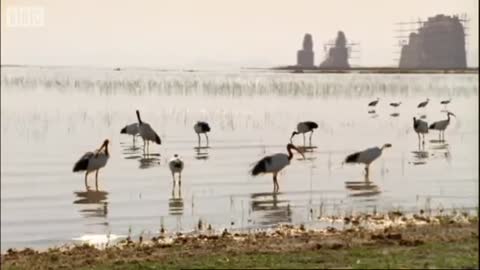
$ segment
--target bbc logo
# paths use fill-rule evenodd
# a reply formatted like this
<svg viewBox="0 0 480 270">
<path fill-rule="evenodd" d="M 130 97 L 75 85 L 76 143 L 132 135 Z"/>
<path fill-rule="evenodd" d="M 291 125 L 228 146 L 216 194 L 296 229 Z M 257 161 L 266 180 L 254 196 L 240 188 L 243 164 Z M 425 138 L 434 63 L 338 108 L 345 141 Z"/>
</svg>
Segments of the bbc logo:
<svg viewBox="0 0 480 270">
<path fill-rule="evenodd" d="M 43 7 L 8 7 L 6 11 L 6 27 L 19 28 L 45 27 L 45 11 Z"/>
</svg>

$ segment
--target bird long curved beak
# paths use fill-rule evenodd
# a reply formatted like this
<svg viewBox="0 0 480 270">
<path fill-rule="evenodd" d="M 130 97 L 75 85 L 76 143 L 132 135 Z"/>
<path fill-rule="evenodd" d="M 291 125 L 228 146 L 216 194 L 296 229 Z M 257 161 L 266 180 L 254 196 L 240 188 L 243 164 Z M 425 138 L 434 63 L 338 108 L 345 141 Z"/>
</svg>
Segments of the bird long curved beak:
<svg viewBox="0 0 480 270">
<path fill-rule="evenodd" d="M 303 158 L 304 160 L 305 158 L 305 157 L 303 153 L 303 151 L 302 151 L 295 146 L 291 147 L 296 150 Z"/>
</svg>

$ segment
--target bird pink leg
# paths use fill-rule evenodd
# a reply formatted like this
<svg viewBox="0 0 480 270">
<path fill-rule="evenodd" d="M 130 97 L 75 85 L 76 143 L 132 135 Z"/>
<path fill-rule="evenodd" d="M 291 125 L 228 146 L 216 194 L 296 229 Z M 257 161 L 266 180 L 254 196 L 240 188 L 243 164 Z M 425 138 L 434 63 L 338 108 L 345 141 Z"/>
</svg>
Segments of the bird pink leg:
<svg viewBox="0 0 480 270">
<path fill-rule="evenodd" d="M 366 165 L 365 170 L 366 176 L 370 175 L 369 174 L 369 165 Z"/>
<path fill-rule="evenodd" d="M 205 133 L 207 144 L 207 148 L 209 145 L 209 141 L 207 133 Z"/>
<path fill-rule="evenodd" d="M 310 134 L 309 141 L 310 146 L 312 146 L 312 141 L 313 129 Z"/>
<path fill-rule="evenodd" d="M 200 133 L 197 133 L 198 139 L 198 147 L 200 147 L 201 139 L 200 135 L 198 134 Z"/>
</svg>

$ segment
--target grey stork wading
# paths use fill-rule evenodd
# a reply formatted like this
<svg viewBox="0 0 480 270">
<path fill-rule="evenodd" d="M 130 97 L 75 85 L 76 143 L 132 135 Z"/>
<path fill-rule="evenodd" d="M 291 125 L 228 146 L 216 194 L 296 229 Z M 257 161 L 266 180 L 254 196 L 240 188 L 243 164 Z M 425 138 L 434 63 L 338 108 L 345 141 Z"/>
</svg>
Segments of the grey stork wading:
<svg viewBox="0 0 480 270">
<path fill-rule="evenodd" d="M 354 153 L 346 157 L 345 161 L 343 162 L 348 163 L 360 163 L 365 164 L 365 170 L 367 177 L 369 174 L 369 167 L 371 163 L 379 157 L 381 156 L 382 152 L 385 148 L 389 148 L 393 146 L 392 145 L 388 143 L 384 144 L 381 148 L 377 147 L 375 147 L 369 148 L 363 151 Z"/>
<path fill-rule="evenodd" d="M 414 129 L 418 136 L 419 142 L 420 145 L 420 140 L 424 145 L 425 135 L 426 134 L 427 134 L 429 129 L 428 127 L 428 123 L 420 119 L 415 119 L 417 118 L 413 117 L 413 125 Z M 423 141 L 422 139 L 423 137 Z"/>
<path fill-rule="evenodd" d="M 197 134 L 198 138 L 198 145 L 200 148 L 201 139 L 200 134 L 205 134 L 206 139 L 207 143 L 207 148 L 209 144 L 209 141 L 207 133 L 211 131 L 209 124 L 205 122 L 198 121 L 194 126 L 194 130 Z"/>
<path fill-rule="evenodd" d="M 144 150 L 145 152 L 145 147 L 147 148 L 147 152 L 148 154 L 149 146 L 149 141 L 156 142 L 154 143 L 161 144 L 161 140 L 159 136 L 157 134 L 151 127 L 148 123 L 142 121 L 140 115 L 139 110 L 136 110 L 136 113 L 138 121 L 139 128 L 139 133 L 142 138 L 144 142 Z"/>
<path fill-rule="evenodd" d="M 297 124 L 297 130 L 292 132 L 290 139 L 290 142 L 293 143 L 292 140 L 295 135 L 299 134 L 303 134 L 303 140 L 305 146 L 305 133 L 310 132 L 309 143 L 310 141 L 310 147 L 312 143 L 311 141 L 314 130 L 318 128 L 318 124 L 314 122 L 310 121 L 304 121 L 306 122 L 301 122 Z"/>
<path fill-rule="evenodd" d="M 135 143 L 135 138 L 138 133 L 139 135 L 139 124 L 137 123 L 134 123 L 127 125 L 123 128 L 122 128 L 120 132 L 121 134 L 125 134 L 132 135 L 133 139 L 133 143 Z"/>
<path fill-rule="evenodd" d="M 455 117 L 455 115 L 453 113 L 449 112 L 447 112 L 447 119 L 439 121 L 432 123 L 429 127 L 429 129 L 431 129 L 439 131 L 439 140 L 442 141 L 444 140 L 444 132 L 448 126 L 450 122 L 450 115 Z"/>
<path fill-rule="evenodd" d="M 267 156 L 257 162 L 251 171 L 251 176 L 256 176 L 260 174 L 271 173 L 273 174 L 273 178 L 274 192 L 277 192 L 279 189 L 277 178 L 277 174 L 284 168 L 289 165 L 291 160 L 293 157 L 292 149 L 296 150 L 297 152 L 301 154 L 304 159 L 305 157 L 301 151 L 292 144 L 288 144 L 286 148 L 287 148 L 288 155 L 284 153 L 279 153 Z"/>
<path fill-rule="evenodd" d="M 176 172 L 179 176 L 179 185 L 181 185 L 181 174 L 184 167 L 184 163 L 179 157 L 176 153 L 173 158 L 169 160 L 169 167 L 172 174 L 172 176 L 175 186 L 175 174 Z"/>
<path fill-rule="evenodd" d="M 109 140 L 107 138 L 98 150 L 96 150 L 93 152 L 88 152 L 83 155 L 75 164 L 73 168 L 73 172 L 85 171 L 85 184 L 87 191 L 88 189 L 87 178 L 89 173 L 96 171 L 95 178 L 97 191 L 98 189 L 98 175 L 99 169 L 103 168 L 106 165 L 110 155 L 108 149 Z"/>
</svg>

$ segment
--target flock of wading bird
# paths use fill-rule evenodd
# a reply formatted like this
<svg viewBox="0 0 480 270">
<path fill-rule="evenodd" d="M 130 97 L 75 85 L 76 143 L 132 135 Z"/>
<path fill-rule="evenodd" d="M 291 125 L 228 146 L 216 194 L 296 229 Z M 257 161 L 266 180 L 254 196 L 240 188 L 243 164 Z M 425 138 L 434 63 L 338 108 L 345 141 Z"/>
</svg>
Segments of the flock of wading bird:
<svg viewBox="0 0 480 270">
<path fill-rule="evenodd" d="M 305 134 L 310 133 L 309 139 L 310 147 L 312 144 L 312 137 L 314 130 L 318 128 L 317 122 L 309 121 L 297 123 L 296 130 L 291 133 L 290 142 L 286 147 L 287 153 L 278 153 L 267 156 L 256 162 L 250 172 L 252 176 L 268 173 L 273 174 L 273 180 L 274 192 L 278 192 L 279 186 L 277 179 L 278 173 L 288 165 L 293 157 L 292 149 L 299 153 L 304 158 L 303 152 L 293 144 L 292 140 L 295 135 L 302 134 L 305 146 Z M 110 155 L 108 149 L 109 140 L 106 138 L 100 148 L 92 152 L 85 153 L 74 165 L 73 172 L 78 172 L 85 171 L 85 187 L 89 189 L 87 182 L 88 174 L 95 172 L 96 186 L 98 190 L 98 171 L 106 165 Z M 141 119 L 140 112 L 136 110 L 138 122 L 130 124 L 121 129 L 120 133 L 125 134 L 132 135 L 135 143 L 135 138 L 138 134 L 143 140 L 143 147 L 144 153 L 149 153 L 149 146 L 150 142 L 161 144 L 161 139 L 151 126 Z M 413 128 L 418 136 L 419 144 L 424 145 L 425 137 L 429 130 L 437 130 L 439 133 L 439 141 L 444 141 L 444 133 L 450 122 L 450 116 L 456 116 L 452 113 L 446 110 L 447 119 L 435 122 L 429 125 L 426 121 L 413 117 Z M 365 173 L 368 177 L 370 164 L 381 156 L 384 149 L 392 147 L 391 143 L 386 143 L 380 147 L 374 147 L 350 154 L 345 159 L 343 163 L 357 163 L 365 165 Z M 176 154 L 169 160 L 168 164 L 175 184 L 175 175 L 178 174 L 178 179 L 180 185 L 181 183 L 181 174 L 184 167 L 184 161 Z M 198 121 L 193 128 L 198 137 L 198 144 L 201 145 L 201 138 L 200 134 L 204 134 L 206 138 L 207 148 L 209 143 L 207 133 L 211 131 L 209 123 Z M 418 104 L 417 108 L 425 108 L 429 102 L 429 98 L 427 100 Z M 367 107 L 376 107 L 379 101 L 379 97 L 376 100 L 369 103 Z M 400 106 L 401 102 L 390 103 L 390 106 L 395 107 Z M 446 100 L 439 102 L 443 105 L 447 106 L 451 100 Z"/>
</svg>

